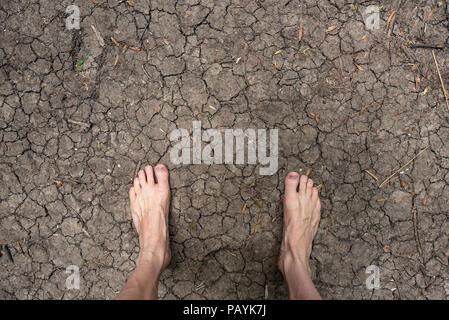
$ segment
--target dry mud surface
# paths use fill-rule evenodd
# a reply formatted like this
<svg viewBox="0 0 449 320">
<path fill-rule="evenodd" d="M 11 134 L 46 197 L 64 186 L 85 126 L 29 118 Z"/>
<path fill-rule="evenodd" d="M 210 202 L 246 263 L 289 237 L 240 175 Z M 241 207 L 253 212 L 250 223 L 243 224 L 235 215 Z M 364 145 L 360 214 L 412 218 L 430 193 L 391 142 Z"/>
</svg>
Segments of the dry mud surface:
<svg viewBox="0 0 449 320">
<path fill-rule="evenodd" d="M 133 269 L 138 251 L 138 240 L 129 215 L 128 189 L 139 165 L 165 163 L 171 171 L 172 205 L 169 217 L 173 261 L 162 275 L 159 294 L 162 299 L 287 299 L 285 284 L 276 264 L 281 237 L 283 180 L 287 171 L 312 169 L 309 177 L 321 185 L 322 218 L 312 254 L 313 279 L 324 299 L 447 299 L 449 295 L 448 241 L 449 229 L 449 115 L 431 49 L 410 48 L 413 43 L 441 44 L 445 50 L 434 50 L 443 80 L 449 86 L 448 24 L 449 4 L 445 1 L 310 1 L 288 0 L 94 1 L 0 0 L 0 242 L 11 251 L 0 258 L 0 299 L 113 299 Z M 170 132 L 176 128 L 191 129 L 193 120 L 201 120 L 203 128 L 279 129 L 279 168 L 275 175 L 260 176 L 259 165 L 175 165 L 170 162 Z M 65 8 L 73 3 L 80 7 L 81 29 L 67 30 Z M 365 29 L 365 10 L 370 4 L 379 6 L 380 28 L 372 30 Z M 80 290 L 66 290 L 66 268 L 71 264 L 80 267 Z M 368 265 L 380 267 L 380 289 L 370 290 L 365 287 Z M 426 147 L 424 152 L 379 189 L 380 183 Z M 87 57 L 79 71 L 76 64 L 83 56 Z M 248 206 L 239 219 L 245 201 Z"/>
</svg>

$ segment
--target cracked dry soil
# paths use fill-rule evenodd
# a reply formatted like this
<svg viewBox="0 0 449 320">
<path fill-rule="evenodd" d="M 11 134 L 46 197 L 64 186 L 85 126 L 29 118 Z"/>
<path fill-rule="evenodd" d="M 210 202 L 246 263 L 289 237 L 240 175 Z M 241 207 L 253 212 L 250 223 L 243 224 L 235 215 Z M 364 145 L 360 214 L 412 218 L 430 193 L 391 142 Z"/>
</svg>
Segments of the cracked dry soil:
<svg viewBox="0 0 449 320">
<path fill-rule="evenodd" d="M 411 43 L 442 44 L 444 49 L 435 51 L 443 81 L 449 86 L 448 46 L 449 4 L 445 1 L 374 1 L 200 0 L 173 1 L 165 0 L 62 0 L 0 0 L 0 242 L 11 251 L 0 258 L 0 299 L 113 299 L 133 269 L 138 250 L 138 240 L 129 214 L 128 189 L 139 165 L 165 163 L 171 171 L 172 201 L 170 223 L 172 262 L 161 278 L 159 293 L 161 299 L 287 299 L 285 284 L 275 265 L 281 237 L 283 177 L 289 170 L 311 170 L 310 177 L 321 185 L 322 218 L 312 254 L 313 279 L 324 299 L 447 299 L 449 295 L 448 241 L 449 231 L 449 116 L 431 50 L 410 48 Z M 193 119 L 201 121 L 204 128 L 279 128 L 279 170 L 273 176 L 261 176 L 256 165 L 171 165 L 169 133 L 176 128 L 191 129 Z M 363 15 L 370 4 L 380 7 L 380 29 L 366 30 Z M 79 5 L 81 16 L 81 30 L 66 30 L 66 6 Z M 80 266 L 80 290 L 66 290 L 66 267 Z M 380 289 L 368 290 L 365 285 L 368 265 L 380 267 Z M 378 184 L 427 146 L 427 150 L 380 188 Z M 88 57 L 79 71 L 76 65 L 83 55 Z"/>
</svg>

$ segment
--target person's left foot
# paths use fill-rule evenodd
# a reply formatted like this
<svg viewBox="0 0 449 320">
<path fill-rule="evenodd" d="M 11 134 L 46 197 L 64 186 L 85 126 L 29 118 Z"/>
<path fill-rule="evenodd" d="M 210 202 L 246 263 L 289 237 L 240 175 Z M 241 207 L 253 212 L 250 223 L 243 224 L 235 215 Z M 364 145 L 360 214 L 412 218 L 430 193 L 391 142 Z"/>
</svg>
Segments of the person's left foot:
<svg viewBox="0 0 449 320">
<path fill-rule="evenodd" d="M 163 165 L 159 164 L 154 168 L 154 172 L 157 182 L 155 180 L 153 174 L 153 168 L 149 165 L 144 170 L 140 170 L 137 178 L 134 179 L 134 184 L 129 191 L 130 203 L 130 207 L 133 221 L 139 235 L 140 252 L 139 256 L 139 260 L 149 261 L 157 266 L 161 271 L 170 263 L 171 255 L 169 244 L 168 218 L 170 199 L 170 192 L 168 178 L 168 169 Z"/>
</svg>

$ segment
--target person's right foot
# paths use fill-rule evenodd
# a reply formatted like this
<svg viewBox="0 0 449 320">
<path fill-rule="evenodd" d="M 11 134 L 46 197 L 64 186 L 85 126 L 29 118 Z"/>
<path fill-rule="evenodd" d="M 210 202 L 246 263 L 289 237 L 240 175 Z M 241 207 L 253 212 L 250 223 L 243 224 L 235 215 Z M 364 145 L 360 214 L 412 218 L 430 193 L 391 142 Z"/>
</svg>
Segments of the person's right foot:
<svg viewBox="0 0 449 320">
<path fill-rule="evenodd" d="M 147 166 L 144 170 L 140 170 L 137 177 L 134 180 L 134 184 L 129 191 L 130 203 L 130 207 L 134 224 L 139 235 L 140 250 L 138 262 L 142 260 L 151 261 L 160 272 L 170 263 L 171 255 L 169 244 L 168 219 L 170 199 L 170 193 L 168 175 L 168 170 L 164 165 L 158 164 L 154 169 L 153 175 L 153 167 Z M 157 181 L 155 181 L 154 176 L 156 177 Z"/>
<path fill-rule="evenodd" d="M 318 228 L 320 217 L 320 202 L 317 188 L 313 187 L 313 181 L 306 176 L 299 177 L 299 174 L 295 172 L 290 172 L 285 179 L 284 214 L 283 241 L 282 239 L 278 267 L 285 276 L 286 265 L 294 261 L 299 261 L 306 269 L 310 276 L 309 260 L 312 248 L 312 243 Z"/>
</svg>

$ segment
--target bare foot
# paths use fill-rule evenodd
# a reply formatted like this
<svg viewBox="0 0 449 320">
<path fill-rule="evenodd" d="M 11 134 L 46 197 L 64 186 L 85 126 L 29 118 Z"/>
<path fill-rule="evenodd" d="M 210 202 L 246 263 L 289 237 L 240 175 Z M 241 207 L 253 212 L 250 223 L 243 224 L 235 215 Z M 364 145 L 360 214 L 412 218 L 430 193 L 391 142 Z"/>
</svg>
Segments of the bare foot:
<svg viewBox="0 0 449 320">
<path fill-rule="evenodd" d="M 317 189 L 313 185 L 313 181 L 306 176 L 299 178 L 299 174 L 295 172 L 290 172 L 287 176 L 285 180 L 284 213 L 284 220 L 283 237 L 278 264 L 279 268 L 284 275 L 291 266 L 293 262 L 301 265 L 310 277 L 309 260 L 312 248 L 312 243 L 317 231 L 320 218 L 320 202 Z M 297 190 L 299 183 L 299 192 Z"/>
<path fill-rule="evenodd" d="M 158 164 L 154 169 L 157 182 L 156 184 L 153 174 L 153 168 L 149 165 L 144 170 L 140 170 L 137 178 L 134 179 L 134 184 L 129 191 L 130 205 L 133 221 L 139 235 L 140 252 L 137 263 L 145 262 L 149 262 L 161 271 L 169 264 L 171 258 L 171 254 L 169 246 L 168 215 L 170 200 L 170 192 L 168 178 L 168 170 L 164 165 Z"/>
</svg>

